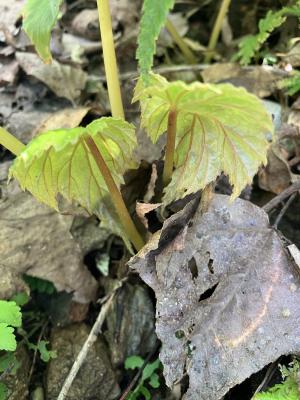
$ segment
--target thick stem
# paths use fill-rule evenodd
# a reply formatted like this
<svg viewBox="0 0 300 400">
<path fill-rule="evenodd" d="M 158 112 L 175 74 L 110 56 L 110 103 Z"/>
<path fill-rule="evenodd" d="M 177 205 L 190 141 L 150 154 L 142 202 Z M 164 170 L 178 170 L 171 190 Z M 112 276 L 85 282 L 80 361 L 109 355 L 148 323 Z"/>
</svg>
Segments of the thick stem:
<svg viewBox="0 0 300 400">
<path fill-rule="evenodd" d="M 12 153 L 17 156 L 24 150 L 26 146 L 11 134 L 7 131 L 4 128 L 0 127 L 0 144 L 2 145 Z"/>
<path fill-rule="evenodd" d="M 121 194 L 97 146 L 94 141 L 90 136 L 86 136 L 85 141 L 94 158 L 101 173 L 109 190 L 111 197 L 117 212 L 123 225 L 125 231 L 136 249 L 139 250 L 143 247 L 145 243 L 137 229 L 128 211 Z"/>
<path fill-rule="evenodd" d="M 171 36 L 176 44 L 180 49 L 182 53 L 185 57 L 187 62 L 190 64 L 196 64 L 197 60 L 195 56 L 191 50 L 179 34 L 176 28 L 169 18 L 167 20 L 165 26 Z"/>
<path fill-rule="evenodd" d="M 230 6 L 231 0 L 222 0 L 222 3 L 216 20 L 213 29 L 209 42 L 208 47 L 208 52 L 205 58 L 204 62 L 206 63 L 210 63 L 213 54 L 217 43 L 224 19 Z"/>
<path fill-rule="evenodd" d="M 166 187 L 170 182 L 172 177 L 174 161 L 175 146 L 176 140 L 177 117 L 177 109 L 171 109 L 168 118 L 167 138 L 166 149 L 164 166 L 163 175 L 163 183 Z"/>
<path fill-rule="evenodd" d="M 124 119 L 124 112 L 121 94 L 118 72 L 114 42 L 113 38 L 111 16 L 110 11 L 109 0 L 97 0 L 97 4 L 99 17 L 100 32 L 101 36 L 105 69 L 108 91 L 112 114 L 113 117 L 118 117 Z"/>
</svg>

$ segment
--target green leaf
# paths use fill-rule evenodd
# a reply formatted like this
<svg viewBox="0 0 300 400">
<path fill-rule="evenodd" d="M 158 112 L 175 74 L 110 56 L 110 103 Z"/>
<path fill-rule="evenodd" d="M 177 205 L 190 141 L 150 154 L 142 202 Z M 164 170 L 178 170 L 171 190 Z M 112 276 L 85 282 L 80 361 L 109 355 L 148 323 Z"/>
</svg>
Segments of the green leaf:
<svg viewBox="0 0 300 400">
<path fill-rule="evenodd" d="M 135 127 L 121 119 L 108 117 L 97 120 L 85 127 L 44 132 L 32 140 L 14 162 L 10 170 L 10 177 L 14 177 L 19 181 L 22 188 L 28 190 L 40 201 L 59 211 L 58 194 L 69 201 L 74 201 L 78 203 L 90 213 L 97 215 L 101 220 L 102 225 L 123 238 L 127 247 L 131 249 L 130 243 L 124 231 L 123 226 L 112 204 L 109 190 L 92 154 L 86 144 L 85 137 L 91 137 L 106 163 L 117 186 L 124 184 L 123 175 L 127 169 L 136 167 L 133 157 L 133 152 L 136 146 Z"/>
<path fill-rule="evenodd" d="M 17 346 L 16 339 L 14 333 L 14 328 L 10 327 L 8 324 L 4 323 L 0 323 L 0 350 L 13 351 L 15 351 Z"/>
<path fill-rule="evenodd" d="M 282 89 L 286 89 L 288 94 L 291 96 L 296 94 L 296 93 L 300 92 L 300 72 L 296 71 L 291 76 L 282 80 L 278 83 L 278 87 Z"/>
<path fill-rule="evenodd" d="M 12 326 L 16 327 L 20 327 L 22 323 L 22 317 L 21 313 L 20 308 L 14 301 L 10 301 L 0 300 L 0 323 L 5 323 Z"/>
<path fill-rule="evenodd" d="M 10 374 L 15 374 L 17 370 L 20 366 L 20 362 L 16 359 L 15 354 L 11 352 L 7 352 L 2 356 L 0 358 L 0 371 L 1 373 L 7 370 L 11 371 L 10 372 Z"/>
<path fill-rule="evenodd" d="M 137 57 L 142 77 L 146 81 L 149 72 L 153 65 L 153 57 L 155 53 L 157 40 L 160 32 L 165 23 L 169 10 L 174 7 L 175 0 L 144 0 L 142 12 L 143 14 L 141 19 L 140 30 L 138 38 L 138 42 Z"/>
<path fill-rule="evenodd" d="M 158 374 L 157 373 L 153 373 L 150 378 L 149 380 L 149 384 L 151 387 L 156 389 L 160 387 L 160 383 Z"/>
<path fill-rule="evenodd" d="M 21 292 L 16 294 L 10 299 L 13 301 L 19 306 L 21 307 L 28 303 L 30 299 L 29 295 L 25 292 Z"/>
<path fill-rule="evenodd" d="M 24 274 L 26 275 L 23 275 L 23 279 L 30 289 L 30 291 L 35 291 L 39 293 L 42 293 L 50 295 L 56 293 L 56 289 L 53 283 L 52 282 L 41 278 L 35 277 L 28 275 Z"/>
<path fill-rule="evenodd" d="M 276 386 L 271 387 L 268 391 L 259 393 L 254 396 L 252 400 L 299 400 L 300 396 L 300 393 L 297 381 L 298 380 L 297 376 L 298 376 L 300 366 L 298 362 L 294 362 L 291 368 L 287 369 L 288 368 L 283 368 L 282 374 L 285 379 L 283 383 L 275 385 Z"/>
<path fill-rule="evenodd" d="M 40 340 L 37 345 L 30 343 L 28 345 L 30 349 L 34 351 L 38 351 L 40 354 L 41 360 L 46 363 L 50 361 L 50 359 L 56 358 L 57 356 L 57 352 L 54 350 L 48 350 L 47 348 L 47 344 L 48 346 L 49 342 L 44 340 Z"/>
<path fill-rule="evenodd" d="M 52 58 L 50 51 L 50 40 L 51 32 L 58 18 L 60 6 L 62 4 L 62 0 L 27 0 L 27 1 L 23 10 L 23 27 L 26 33 L 29 37 L 34 45 L 39 56 L 47 63 L 51 62 Z"/>
<path fill-rule="evenodd" d="M 137 86 L 134 100 L 140 100 L 142 111 L 142 125 L 147 131 L 153 143 L 167 130 L 168 116 L 171 109 L 177 113 L 177 130 L 176 147 L 174 161 L 175 170 L 171 182 L 165 189 L 164 204 L 168 204 L 175 200 L 202 189 L 216 179 L 223 171 L 229 178 L 230 182 L 233 186 L 233 198 L 238 196 L 242 190 L 252 179 L 260 165 L 266 163 L 266 155 L 269 144 L 267 138 L 268 134 L 273 133 L 273 124 L 270 116 L 259 99 L 242 88 L 238 88 L 228 84 L 209 85 L 196 82 L 190 85 L 179 81 L 170 83 L 165 79 L 156 75 L 151 75 L 151 86 L 145 88 L 140 80 Z"/>
<path fill-rule="evenodd" d="M 144 363 L 144 361 L 142 357 L 133 355 L 134 356 L 127 357 L 127 359 L 125 361 L 125 368 L 126 370 L 131 369 L 141 368 Z"/>
<path fill-rule="evenodd" d="M 6 385 L 4 383 L 0 382 L 0 400 L 5 400 L 7 399 L 8 391 Z"/>
<path fill-rule="evenodd" d="M 248 65 L 264 43 L 265 43 L 275 29 L 279 27 L 285 22 L 288 15 L 296 16 L 296 17 L 300 18 L 300 4 L 298 0 L 294 6 L 284 7 L 280 10 L 274 11 L 269 10 L 265 17 L 259 21 L 259 32 L 255 35 L 248 36 L 242 39 L 239 45 L 239 51 L 234 59 L 238 59 L 242 65 Z"/>
</svg>

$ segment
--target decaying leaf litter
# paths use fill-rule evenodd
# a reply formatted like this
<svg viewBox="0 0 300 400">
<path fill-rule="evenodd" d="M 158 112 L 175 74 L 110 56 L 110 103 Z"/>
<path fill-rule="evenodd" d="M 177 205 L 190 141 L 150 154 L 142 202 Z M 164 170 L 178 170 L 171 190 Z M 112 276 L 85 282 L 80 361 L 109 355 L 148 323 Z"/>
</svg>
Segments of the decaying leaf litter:
<svg viewBox="0 0 300 400">
<path fill-rule="evenodd" d="M 151 212 L 142 214 L 150 240 L 142 251 L 127 265 L 129 255 L 118 237 L 112 236 L 109 225 L 99 229 L 99 221 L 75 205 L 58 215 L 21 191 L 14 182 L 7 187 L 6 182 L 11 156 L 8 151 L 1 150 L 1 202 L 0 206 L 1 240 L 1 298 L 8 299 L 18 292 L 29 290 L 21 279 L 23 273 L 52 282 L 58 291 L 51 294 L 33 292 L 29 310 L 43 311 L 42 326 L 36 333 L 36 340 L 51 340 L 51 349 L 57 349 L 57 358 L 51 361 L 47 370 L 34 355 L 20 345 L 17 356 L 27 374 L 12 375 L 9 369 L 1 372 L 13 399 L 23 399 L 43 393 L 44 398 L 55 399 L 100 310 L 95 300 L 111 292 L 125 276 L 125 281 L 116 292 L 103 331 L 74 382 L 67 399 L 119 398 L 135 376 L 124 370 L 126 357 L 133 355 L 158 357 L 156 333 L 161 342 L 160 355 L 164 368 L 160 387 L 151 389 L 152 399 L 249 399 L 268 374 L 268 366 L 284 355 L 286 364 L 299 353 L 299 267 L 296 253 L 289 253 L 288 246 L 294 243 L 299 246 L 299 199 L 296 195 L 279 221 L 278 217 L 286 199 L 270 210 L 269 216 L 258 207 L 245 200 L 230 202 L 228 197 L 216 196 L 207 212 L 202 215 L 198 207 L 198 197 L 177 203 L 164 210 L 146 204 L 161 202 L 162 165 L 159 161 L 165 137 L 153 145 L 141 128 L 136 159 L 142 161 L 140 175 L 130 172 L 124 179 L 129 183 L 124 194 L 134 211 L 136 201 L 144 201 Z M 210 66 L 203 64 L 204 53 L 218 8 L 212 1 L 180 1 L 173 10 L 171 20 L 197 58 L 197 65 L 190 66 L 166 29 L 160 34 L 155 65 L 171 81 L 182 78 L 187 84 L 196 78 L 208 83 L 221 82 L 242 86 L 263 99 L 275 119 L 276 137 L 269 150 L 267 166 L 261 169 L 243 196 L 260 207 L 298 181 L 300 160 L 299 139 L 299 101 L 296 94 L 288 96 L 279 83 L 288 77 L 290 68 L 299 66 L 297 39 L 289 46 L 287 41 L 300 35 L 294 18 L 273 33 L 263 51 L 246 67 L 233 63 L 231 57 L 237 50 L 237 39 L 245 35 L 257 33 L 258 20 L 270 9 L 280 9 L 280 2 L 256 1 L 249 6 L 233 0 L 226 18 L 213 62 Z M 99 67 L 101 46 L 95 1 L 81 2 L 68 1 L 62 5 L 60 19 L 52 34 L 51 49 L 54 59 L 53 64 L 44 65 L 37 56 L 21 27 L 20 11 L 24 2 L 1 3 L 1 35 L 0 104 L 1 124 L 25 143 L 44 130 L 86 126 L 96 118 L 110 114 L 104 70 Z M 139 106 L 131 102 L 137 71 L 135 51 L 142 2 L 130 0 L 111 1 L 112 21 L 120 71 L 125 108 L 129 121 L 139 125 Z M 215 190 L 230 195 L 230 184 L 221 176 Z M 267 382 L 265 388 L 281 380 L 276 372 Z M 275 57 L 274 65 L 265 65 L 271 56 Z M 272 228 L 276 222 L 279 232 Z M 156 331 L 153 325 L 156 312 Z"/>
</svg>

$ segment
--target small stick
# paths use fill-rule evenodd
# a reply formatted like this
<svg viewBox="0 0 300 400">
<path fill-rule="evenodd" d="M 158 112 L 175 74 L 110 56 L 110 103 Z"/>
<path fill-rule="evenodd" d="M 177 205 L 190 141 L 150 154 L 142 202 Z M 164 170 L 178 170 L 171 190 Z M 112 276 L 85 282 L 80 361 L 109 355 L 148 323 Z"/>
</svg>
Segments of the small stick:
<svg viewBox="0 0 300 400">
<path fill-rule="evenodd" d="M 117 291 L 121 288 L 123 284 L 127 279 L 126 277 L 125 279 L 121 280 L 118 286 L 107 296 L 102 300 L 103 305 L 97 318 L 92 328 L 88 337 L 80 351 L 65 381 L 57 399 L 58 400 L 63 400 L 65 399 L 74 380 L 78 372 L 85 360 L 87 356 L 89 350 L 97 338 L 97 336 L 101 329 L 107 314 L 111 306 Z"/>
<path fill-rule="evenodd" d="M 293 201 L 297 195 L 297 193 L 293 193 L 287 201 L 280 212 L 276 219 L 274 224 L 273 225 L 274 228 L 278 228 L 277 227 L 280 222 L 282 218 Z"/>
<path fill-rule="evenodd" d="M 287 198 L 289 197 L 296 192 L 298 192 L 300 189 L 300 180 L 298 180 L 295 182 L 290 186 L 282 192 L 276 196 L 261 208 L 268 213 L 279 204 Z"/>
<path fill-rule="evenodd" d="M 180 49 L 186 60 L 189 64 L 196 64 L 197 60 L 195 56 L 192 51 L 185 42 L 183 38 L 181 37 L 173 23 L 170 19 L 167 19 L 165 26 L 171 36 L 176 44 Z"/>
<path fill-rule="evenodd" d="M 148 355 L 145 360 L 143 364 L 136 374 L 133 379 L 125 390 L 121 396 L 119 400 L 126 400 L 126 398 L 127 396 L 134 387 L 138 381 L 141 376 L 143 372 L 143 371 L 152 357 L 156 352 L 158 350 L 159 344 L 157 344 L 153 350 Z"/>
</svg>

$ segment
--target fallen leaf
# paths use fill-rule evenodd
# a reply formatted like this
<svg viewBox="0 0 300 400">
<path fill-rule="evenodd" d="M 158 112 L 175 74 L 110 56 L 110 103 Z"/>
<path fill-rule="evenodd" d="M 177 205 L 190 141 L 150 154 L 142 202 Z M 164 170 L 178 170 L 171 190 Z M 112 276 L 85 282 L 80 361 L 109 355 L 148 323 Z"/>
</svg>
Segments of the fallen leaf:
<svg viewBox="0 0 300 400">
<path fill-rule="evenodd" d="M 207 213 L 203 215 L 198 211 L 189 223 L 190 209 L 188 204 L 185 210 L 172 217 L 172 223 L 167 219 L 157 241 L 157 234 L 148 244 L 148 251 L 142 250 L 130 262 L 130 266 L 138 271 L 143 280 L 154 290 L 157 298 L 156 325 L 156 332 L 162 343 L 160 358 L 163 363 L 166 382 L 171 387 L 186 374 L 189 376 L 189 387 L 181 399 L 188 400 L 219 400 L 233 387 L 278 358 L 284 354 L 298 353 L 300 349 L 300 310 L 298 306 L 300 300 L 299 275 L 290 259 L 278 234 L 270 228 L 267 214 L 261 209 L 249 202 L 240 199 L 230 202 L 228 196 L 216 195 Z M 174 238 L 172 231 L 176 225 L 176 219 L 182 231 Z M 162 237 L 169 238 L 163 242 Z"/>
<path fill-rule="evenodd" d="M 10 33 L 8 34 L 13 35 L 17 29 L 15 25 L 17 21 L 21 16 L 21 10 L 26 0 L 10 0 L 9 2 L 2 0 L 0 3 L 0 13 L 1 17 L 0 32 L 0 40 L 4 43 L 6 38 L 4 33 Z"/>
<path fill-rule="evenodd" d="M 99 41 L 99 24 L 98 9 L 84 9 L 78 13 L 75 17 L 72 22 L 72 28 L 75 33 L 85 38 Z"/>
<path fill-rule="evenodd" d="M 289 124 L 298 128 L 298 133 L 299 135 L 300 127 L 300 96 L 293 104 L 291 108 L 291 111 L 288 118 L 288 124 Z"/>
<path fill-rule="evenodd" d="M 268 161 L 266 166 L 261 168 L 258 173 L 258 183 L 260 188 L 264 190 L 278 194 L 288 187 L 293 179 L 288 162 L 288 154 L 283 147 L 278 144 L 273 144 L 270 148 L 268 152 Z"/>
<path fill-rule="evenodd" d="M 34 133 L 35 135 L 44 132 L 57 129 L 69 129 L 77 127 L 90 110 L 90 107 L 78 107 L 76 108 L 66 108 L 58 111 L 49 116 L 43 121 L 41 125 L 38 126 Z"/>
<path fill-rule="evenodd" d="M 19 66 L 18 61 L 14 60 L 7 63 L 0 64 L 0 87 L 15 83 L 16 78 L 19 70 Z"/>
<path fill-rule="evenodd" d="M 51 64 L 44 64 L 36 54 L 31 53 L 17 52 L 16 57 L 22 69 L 29 75 L 33 76 L 45 84 L 59 97 L 63 97 L 69 99 L 73 105 L 75 104 L 85 86 L 87 78 L 87 74 L 80 69 L 58 63 L 57 61 L 53 60 Z"/>
<path fill-rule="evenodd" d="M 268 66 L 258 66 L 242 67 L 238 64 L 230 63 L 216 63 L 202 71 L 201 74 L 205 83 L 228 82 L 236 86 L 242 86 L 252 93 L 261 98 L 270 96 L 273 92 L 277 90 L 277 83 L 279 79 L 282 79 L 288 75 L 285 72 Z"/>
<path fill-rule="evenodd" d="M 139 218 L 145 227 L 148 229 L 148 221 L 146 217 L 146 214 L 158 208 L 163 204 L 161 203 L 156 203 L 152 204 L 146 203 L 137 202 L 136 207 L 136 212 Z"/>
<path fill-rule="evenodd" d="M 1 187 L 2 195 L 0 202 L 0 245 L 1 263 L 3 267 L 11 270 L 16 274 L 27 274 L 51 281 L 59 291 L 73 292 L 75 301 L 86 303 L 94 299 L 97 287 L 97 283 L 82 262 L 83 256 L 78 244 L 72 237 L 70 229 L 74 217 L 60 215 L 35 200 L 30 194 L 22 192 L 18 187 L 15 181 L 7 187 Z M 3 163 L 0 168 L 5 168 L 7 163 Z"/>
</svg>

